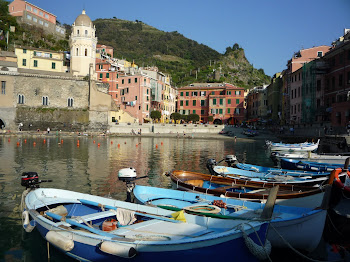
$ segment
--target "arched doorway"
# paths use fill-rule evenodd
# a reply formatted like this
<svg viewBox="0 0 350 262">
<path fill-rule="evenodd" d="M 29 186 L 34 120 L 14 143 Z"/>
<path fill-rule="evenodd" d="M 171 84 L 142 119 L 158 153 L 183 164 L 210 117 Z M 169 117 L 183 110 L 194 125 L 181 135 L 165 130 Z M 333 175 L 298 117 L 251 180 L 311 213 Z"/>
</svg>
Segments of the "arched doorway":
<svg viewBox="0 0 350 262">
<path fill-rule="evenodd" d="M 0 129 L 1 129 L 5 128 L 5 124 L 1 118 L 0 120 Z"/>
<path fill-rule="evenodd" d="M 222 125 L 222 120 L 220 119 L 215 119 L 213 122 L 213 124 L 220 125 Z"/>
</svg>

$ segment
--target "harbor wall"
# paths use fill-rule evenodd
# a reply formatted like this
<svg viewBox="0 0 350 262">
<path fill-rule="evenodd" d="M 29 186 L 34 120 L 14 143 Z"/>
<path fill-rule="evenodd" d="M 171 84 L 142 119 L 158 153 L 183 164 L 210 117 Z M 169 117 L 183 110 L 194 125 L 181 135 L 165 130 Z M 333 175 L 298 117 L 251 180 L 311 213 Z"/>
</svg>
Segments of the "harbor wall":
<svg viewBox="0 0 350 262">
<path fill-rule="evenodd" d="M 169 134 L 190 135 L 196 133 L 209 133 L 216 134 L 220 132 L 224 127 L 224 125 L 205 125 L 197 124 L 199 125 L 193 124 L 153 124 L 149 123 L 139 124 L 134 124 L 121 123 L 117 124 L 111 124 L 109 127 L 109 132 L 113 134 L 132 134 L 132 130 L 137 134 L 141 128 L 141 134 Z"/>
</svg>

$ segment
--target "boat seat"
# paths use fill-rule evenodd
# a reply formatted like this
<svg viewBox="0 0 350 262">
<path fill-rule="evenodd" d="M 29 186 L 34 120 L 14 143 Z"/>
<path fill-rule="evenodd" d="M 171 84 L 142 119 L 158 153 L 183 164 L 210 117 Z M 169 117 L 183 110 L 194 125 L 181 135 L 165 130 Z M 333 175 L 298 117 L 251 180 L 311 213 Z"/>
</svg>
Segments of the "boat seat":
<svg viewBox="0 0 350 262">
<path fill-rule="evenodd" d="M 185 182 L 196 187 L 203 187 L 203 185 L 204 181 L 202 180 L 196 179 L 198 180 L 189 180 Z"/>
<path fill-rule="evenodd" d="M 90 214 L 83 216 L 71 217 L 71 219 L 73 219 L 77 221 L 79 223 L 84 223 L 84 221 L 90 221 L 103 218 L 109 217 L 114 215 L 115 217 L 116 213 L 113 211 L 108 210 L 108 211 L 97 212 L 95 213 Z"/>
</svg>

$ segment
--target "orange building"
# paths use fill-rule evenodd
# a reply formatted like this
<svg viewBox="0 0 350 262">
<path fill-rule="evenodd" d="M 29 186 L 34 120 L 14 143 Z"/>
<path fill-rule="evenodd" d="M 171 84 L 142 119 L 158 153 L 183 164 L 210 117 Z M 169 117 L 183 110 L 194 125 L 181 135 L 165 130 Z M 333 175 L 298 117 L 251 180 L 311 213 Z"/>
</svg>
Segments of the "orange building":
<svg viewBox="0 0 350 262">
<path fill-rule="evenodd" d="M 199 115 L 201 121 L 205 123 L 209 122 L 209 116 L 213 116 L 213 122 L 217 124 L 221 124 L 225 123 L 230 124 L 236 124 L 241 123 L 244 119 L 245 112 L 244 107 L 244 88 L 237 87 L 226 83 L 195 83 L 188 86 L 179 88 L 178 91 L 177 112 L 184 115 L 195 114 Z"/>
</svg>

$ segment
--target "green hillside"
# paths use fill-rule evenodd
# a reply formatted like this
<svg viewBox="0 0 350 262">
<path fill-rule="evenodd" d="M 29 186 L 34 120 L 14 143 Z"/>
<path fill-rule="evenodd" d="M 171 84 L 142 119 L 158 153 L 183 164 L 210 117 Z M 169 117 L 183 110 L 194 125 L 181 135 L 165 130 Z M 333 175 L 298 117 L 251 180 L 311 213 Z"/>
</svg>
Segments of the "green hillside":
<svg viewBox="0 0 350 262">
<path fill-rule="evenodd" d="M 160 71 L 170 74 L 174 85 L 179 87 L 190 83 L 199 82 L 226 82 L 234 84 L 241 87 L 247 88 L 270 83 L 270 77 L 266 75 L 262 69 L 255 69 L 246 58 L 244 53 L 244 49 L 237 44 L 227 48 L 224 55 L 207 46 L 185 37 L 176 31 L 172 32 L 167 32 L 161 31 L 142 22 L 137 20 L 135 22 L 118 19 L 114 17 L 113 19 L 98 19 L 92 22 L 96 25 L 96 33 L 100 44 L 111 45 L 114 49 L 114 57 L 119 58 L 123 58 L 129 61 L 133 61 L 140 66 L 157 66 Z M 0 0 L 0 10 L 1 14 L 0 31 L 0 50 L 6 50 L 13 51 L 15 45 L 21 45 L 53 50 L 60 51 L 69 51 L 68 37 L 71 30 L 70 26 L 65 24 L 67 31 L 67 37 L 63 40 L 58 40 L 52 35 L 45 34 L 43 30 L 26 24 L 18 25 L 16 19 L 8 14 L 8 2 L 4 0 Z M 6 32 L 9 31 L 10 26 L 15 27 L 15 32 L 9 32 L 9 44 L 7 47 L 6 38 Z"/>
<path fill-rule="evenodd" d="M 227 48 L 225 54 L 221 54 L 209 47 L 187 38 L 176 31 L 172 32 L 167 32 L 161 31 L 142 22 L 137 20 L 134 22 L 114 18 L 112 19 L 98 19 L 94 21 L 99 42 L 113 47 L 115 51 L 114 56 L 118 58 L 122 58 L 133 61 L 140 66 L 157 66 L 163 72 L 171 74 L 174 85 L 181 86 L 196 82 L 228 82 L 243 87 L 247 88 L 270 83 L 270 77 L 266 75 L 262 69 L 257 70 L 249 63 L 244 54 L 244 50 L 237 44 Z"/>
</svg>

